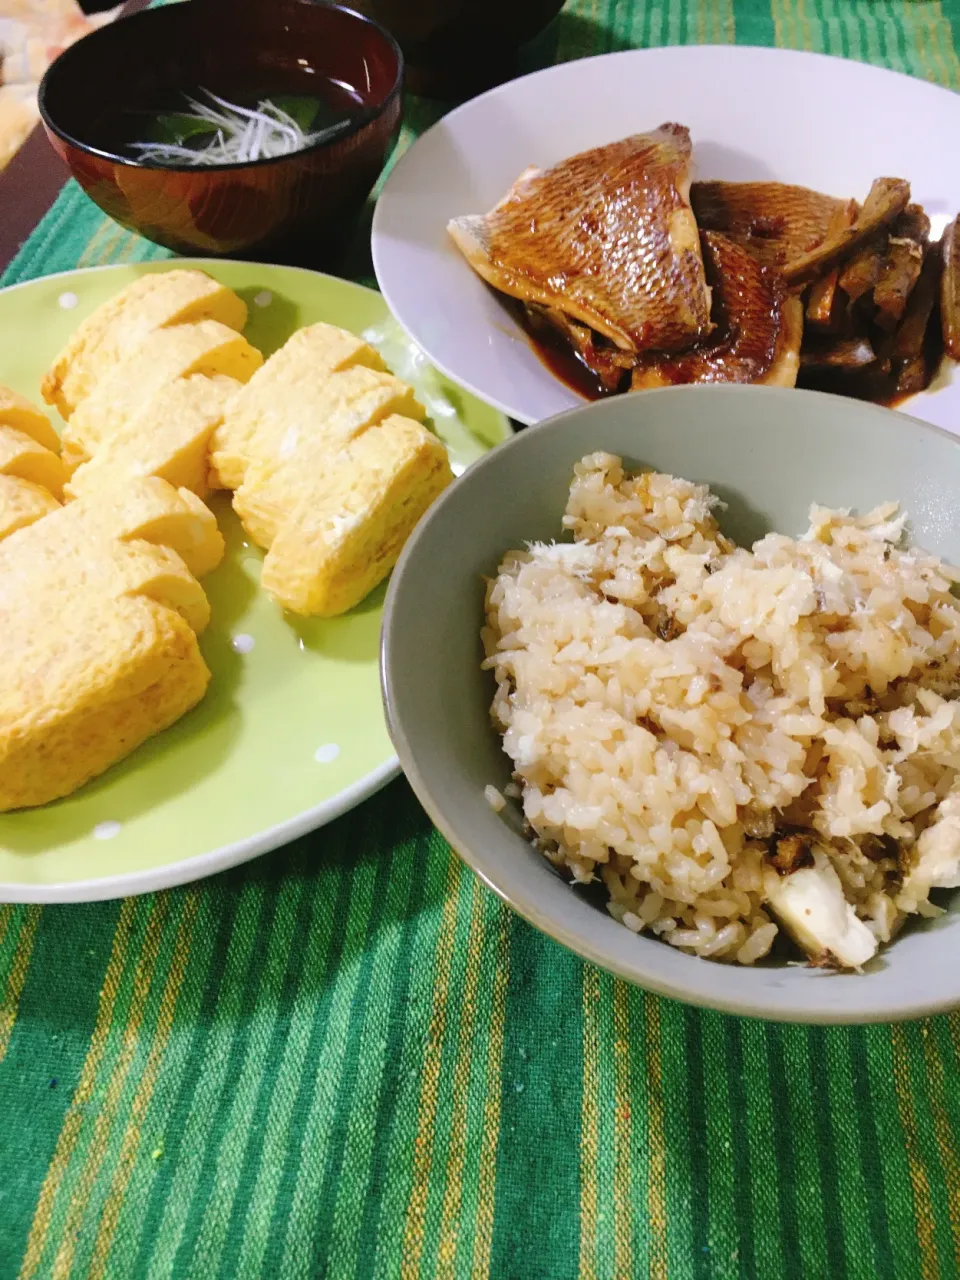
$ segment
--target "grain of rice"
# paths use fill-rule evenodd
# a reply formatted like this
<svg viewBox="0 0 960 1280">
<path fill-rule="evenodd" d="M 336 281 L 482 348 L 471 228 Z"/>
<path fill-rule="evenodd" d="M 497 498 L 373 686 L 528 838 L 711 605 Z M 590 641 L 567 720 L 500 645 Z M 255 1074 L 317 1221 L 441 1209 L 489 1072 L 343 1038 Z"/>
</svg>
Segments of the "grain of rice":
<svg viewBox="0 0 960 1280">
<path fill-rule="evenodd" d="M 487 801 L 496 813 L 502 811 L 506 804 L 505 795 L 492 785 L 487 785 L 484 790 L 484 794 Z"/>
</svg>

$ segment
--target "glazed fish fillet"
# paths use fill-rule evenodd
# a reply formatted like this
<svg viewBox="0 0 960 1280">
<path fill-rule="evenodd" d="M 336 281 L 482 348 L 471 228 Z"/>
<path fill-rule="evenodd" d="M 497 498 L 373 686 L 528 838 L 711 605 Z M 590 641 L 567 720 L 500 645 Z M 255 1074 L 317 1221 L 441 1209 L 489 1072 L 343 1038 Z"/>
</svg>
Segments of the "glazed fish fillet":
<svg viewBox="0 0 960 1280">
<path fill-rule="evenodd" d="M 632 375 L 632 390 L 688 383 L 729 382 L 787 386 L 796 385 L 803 328 L 803 308 L 800 299 L 790 295 L 780 274 L 762 264 L 748 250 L 717 233 L 705 232 L 702 238 L 708 280 L 712 288 L 714 331 L 700 347 L 670 356 L 653 353 L 641 358 Z"/>
<path fill-rule="evenodd" d="M 689 131 L 681 125 L 665 124 L 658 129 L 578 154 L 546 170 L 528 169 L 493 210 L 486 215 L 457 217 L 448 224 L 450 235 L 475 271 L 494 288 L 517 299 L 553 308 L 595 330 L 625 351 L 675 351 L 689 346 L 709 330 L 710 303 L 696 224 L 689 201 L 691 150 Z"/>
<path fill-rule="evenodd" d="M 753 253 L 760 261 L 769 266 L 780 267 L 823 243 L 836 221 L 843 217 L 846 202 L 800 186 L 771 182 L 734 182 L 713 181 L 694 183 L 691 189 L 691 202 L 700 230 L 720 233 Z"/>
</svg>

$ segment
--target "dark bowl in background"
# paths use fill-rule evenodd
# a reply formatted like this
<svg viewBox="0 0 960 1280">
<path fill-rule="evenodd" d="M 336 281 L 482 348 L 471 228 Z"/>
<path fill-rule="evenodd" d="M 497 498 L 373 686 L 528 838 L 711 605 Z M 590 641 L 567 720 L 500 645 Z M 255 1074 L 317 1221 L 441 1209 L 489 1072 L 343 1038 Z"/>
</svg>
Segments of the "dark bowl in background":
<svg viewBox="0 0 960 1280">
<path fill-rule="evenodd" d="M 370 18 L 324 0 L 275 0 L 270 4 L 231 4 L 226 0 L 190 0 L 125 17 L 81 39 L 52 62 L 39 87 L 39 108 L 48 137 L 86 193 L 116 222 L 180 253 L 322 260 L 347 239 L 398 135 L 402 115 L 403 55 L 390 33 Z M 226 98 L 259 90 L 264 78 L 301 74 L 305 62 L 319 75 L 353 85 L 365 108 L 345 133 L 288 156 L 235 165 L 149 167 L 101 149 L 96 143 L 99 121 L 180 85 L 202 86 Z"/>
<path fill-rule="evenodd" d="M 508 80 L 548 66 L 555 60 L 558 28 L 556 20 L 565 0 L 351 0 L 357 9 L 386 26 L 401 45 L 407 65 L 407 85 L 411 92 L 435 97 L 448 102 L 460 102 Z"/>
</svg>

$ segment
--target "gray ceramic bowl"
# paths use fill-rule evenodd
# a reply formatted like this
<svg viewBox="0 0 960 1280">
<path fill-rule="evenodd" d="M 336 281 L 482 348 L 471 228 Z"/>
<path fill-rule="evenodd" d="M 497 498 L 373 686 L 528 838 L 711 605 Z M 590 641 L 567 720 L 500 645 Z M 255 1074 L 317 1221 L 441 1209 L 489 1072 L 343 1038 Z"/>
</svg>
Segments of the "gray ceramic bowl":
<svg viewBox="0 0 960 1280">
<path fill-rule="evenodd" d="M 494 572 L 502 553 L 528 540 L 558 537 L 572 465 L 584 454 L 601 449 L 623 455 L 628 462 L 708 483 L 729 504 L 720 524 L 739 542 L 750 541 L 772 529 L 794 535 L 804 529 L 810 502 L 863 509 L 894 498 L 908 510 L 914 541 L 954 563 L 960 563 L 960 440 L 899 413 L 821 394 L 769 388 L 689 387 L 625 396 L 585 407 L 524 430 L 473 466 L 437 503 L 410 540 L 390 582 L 383 632 L 382 678 L 389 728 L 404 771 L 433 822 L 480 878 L 531 923 L 578 954 L 651 991 L 717 1009 L 783 1020 L 823 1022 L 885 1021 L 926 1014 L 960 1004 L 960 892 L 946 916 L 912 924 L 859 975 L 771 963 L 744 969 L 688 956 L 650 937 L 636 936 L 561 880 L 522 836 L 515 806 L 496 814 L 483 796 L 485 784 L 506 785 L 510 767 L 488 718 L 493 678 L 481 670 L 482 575 Z"/>
</svg>

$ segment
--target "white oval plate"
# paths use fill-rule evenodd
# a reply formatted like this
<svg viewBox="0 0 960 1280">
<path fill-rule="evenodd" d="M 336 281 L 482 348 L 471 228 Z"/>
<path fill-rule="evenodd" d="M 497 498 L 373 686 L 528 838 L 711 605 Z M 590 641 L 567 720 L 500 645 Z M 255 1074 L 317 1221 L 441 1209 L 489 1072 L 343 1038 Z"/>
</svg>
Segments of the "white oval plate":
<svg viewBox="0 0 960 1280">
<path fill-rule="evenodd" d="M 546 167 L 580 151 L 673 121 L 689 126 L 694 144 L 695 176 L 702 179 L 775 180 L 799 184 L 842 197 L 863 198 L 877 176 L 905 177 L 932 219 L 935 236 L 960 209 L 960 96 L 922 81 L 860 63 L 819 55 L 767 48 L 694 46 L 631 51 L 563 64 L 504 85 L 458 108 L 423 135 L 397 163 L 378 202 L 373 225 L 373 257 L 379 285 L 393 313 L 440 371 L 520 422 L 532 423 L 581 404 L 581 398 L 547 370 L 497 296 L 475 275 L 445 232 L 448 220 L 457 215 L 487 212 L 527 165 Z M 947 364 L 933 387 L 904 405 L 911 414 L 953 431 L 960 430 L 960 374 Z"/>
</svg>

